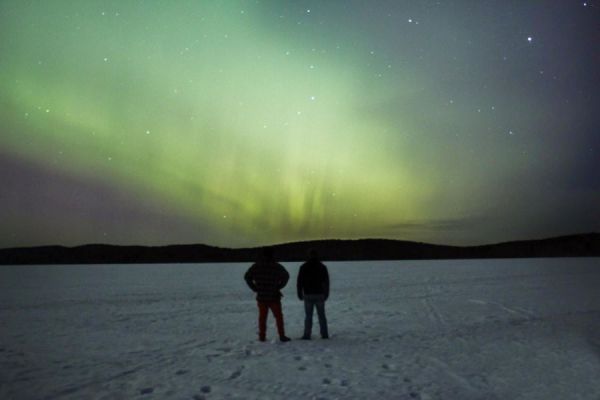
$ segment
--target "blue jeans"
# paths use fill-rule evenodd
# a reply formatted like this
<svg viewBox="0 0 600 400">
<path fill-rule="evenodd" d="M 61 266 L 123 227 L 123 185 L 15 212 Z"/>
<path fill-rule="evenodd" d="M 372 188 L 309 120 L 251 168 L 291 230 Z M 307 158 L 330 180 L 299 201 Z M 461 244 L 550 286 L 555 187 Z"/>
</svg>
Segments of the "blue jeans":
<svg viewBox="0 0 600 400">
<path fill-rule="evenodd" d="M 324 304 L 325 304 L 325 295 L 317 295 L 309 294 L 303 296 L 304 300 L 305 311 L 305 315 L 304 338 L 311 338 L 313 311 L 316 305 L 320 328 L 320 332 L 322 337 L 328 337 L 328 330 Z"/>
</svg>

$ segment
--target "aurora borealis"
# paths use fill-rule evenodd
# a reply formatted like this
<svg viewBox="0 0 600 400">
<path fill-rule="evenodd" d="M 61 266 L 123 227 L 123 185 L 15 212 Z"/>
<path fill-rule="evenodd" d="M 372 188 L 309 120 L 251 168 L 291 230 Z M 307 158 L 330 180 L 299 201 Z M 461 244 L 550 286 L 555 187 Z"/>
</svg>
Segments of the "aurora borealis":
<svg viewBox="0 0 600 400">
<path fill-rule="evenodd" d="M 571 1 L 68 1 L 9 0 L 0 2 L 0 219 L 0 247 L 52 244 L 73 245 L 87 243 L 140 244 L 204 243 L 232 247 L 321 238 L 389 238 L 466 245 L 600 230 L 600 77 L 600 3 Z"/>
</svg>

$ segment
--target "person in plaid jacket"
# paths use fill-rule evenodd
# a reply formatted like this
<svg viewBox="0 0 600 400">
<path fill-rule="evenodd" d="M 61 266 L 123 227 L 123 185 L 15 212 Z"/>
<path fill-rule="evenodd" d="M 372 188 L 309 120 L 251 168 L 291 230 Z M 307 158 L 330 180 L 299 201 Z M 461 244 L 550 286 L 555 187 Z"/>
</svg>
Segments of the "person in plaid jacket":
<svg viewBox="0 0 600 400">
<path fill-rule="evenodd" d="M 269 308 L 275 317 L 278 334 L 281 342 L 286 342 L 290 340 L 285 334 L 283 314 L 281 304 L 281 299 L 282 295 L 281 291 L 286 285 L 289 279 L 289 274 L 283 266 L 274 260 L 272 248 L 265 247 L 259 260 L 250 267 L 245 274 L 244 278 L 249 287 L 256 293 L 256 297 L 259 313 L 258 321 L 259 333 L 259 341 L 266 341 L 266 325 L 268 312 Z"/>
</svg>

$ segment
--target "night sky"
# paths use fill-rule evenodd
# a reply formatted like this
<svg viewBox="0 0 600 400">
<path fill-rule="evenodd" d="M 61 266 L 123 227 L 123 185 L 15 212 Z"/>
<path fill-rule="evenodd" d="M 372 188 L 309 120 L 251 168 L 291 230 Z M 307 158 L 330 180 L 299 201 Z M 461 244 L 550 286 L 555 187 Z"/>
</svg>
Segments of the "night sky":
<svg viewBox="0 0 600 400">
<path fill-rule="evenodd" d="M 0 247 L 52 244 L 73 245 L 92 243 L 155 245 L 181 243 L 203 243 L 232 247 L 311 239 L 380 237 L 464 245 L 600 231 L 600 3 L 564 0 L 452 1 L 80 1 L 2 0 L 0 8 Z"/>
</svg>

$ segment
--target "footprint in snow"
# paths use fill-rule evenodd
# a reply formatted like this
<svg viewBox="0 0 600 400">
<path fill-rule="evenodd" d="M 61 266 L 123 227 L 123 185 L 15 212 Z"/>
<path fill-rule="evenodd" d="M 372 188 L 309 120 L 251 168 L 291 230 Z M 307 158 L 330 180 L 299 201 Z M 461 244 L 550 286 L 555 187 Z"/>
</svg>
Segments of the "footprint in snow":
<svg viewBox="0 0 600 400">
<path fill-rule="evenodd" d="M 207 394 L 211 392 L 211 387 L 209 386 L 203 386 L 202 388 L 201 386 L 200 392 L 204 394 L 196 394 L 192 396 L 193 400 L 206 400 L 205 394 Z"/>
<path fill-rule="evenodd" d="M 242 371 L 244 367 L 242 365 L 242 367 L 236 370 L 229 376 L 229 380 L 233 380 L 236 379 L 241 376 L 242 372 Z"/>
<path fill-rule="evenodd" d="M 206 386 L 202 386 L 200 390 L 202 393 L 206 393 L 206 394 L 211 392 L 211 387 L 208 385 L 204 385 Z"/>
<path fill-rule="evenodd" d="M 181 369 L 179 370 L 178 370 L 174 373 L 177 375 L 182 375 L 187 373 L 189 371 Z"/>
<path fill-rule="evenodd" d="M 150 387 L 148 388 L 144 388 L 140 390 L 140 394 L 145 395 L 145 394 L 149 394 L 153 393 L 154 389 L 155 388 Z"/>
</svg>

